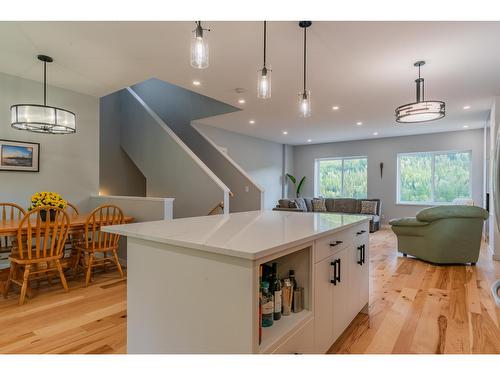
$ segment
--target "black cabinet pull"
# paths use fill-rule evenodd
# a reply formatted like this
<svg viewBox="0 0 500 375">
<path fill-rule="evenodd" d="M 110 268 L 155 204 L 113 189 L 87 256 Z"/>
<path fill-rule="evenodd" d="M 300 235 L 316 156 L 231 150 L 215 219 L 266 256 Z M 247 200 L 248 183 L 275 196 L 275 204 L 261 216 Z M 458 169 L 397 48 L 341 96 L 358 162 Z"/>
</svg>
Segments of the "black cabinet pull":
<svg viewBox="0 0 500 375">
<path fill-rule="evenodd" d="M 341 282 L 341 259 L 337 259 L 338 266 L 338 270 L 337 281 L 340 282 Z"/>
<path fill-rule="evenodd" d="M 365 230 L 361 230 L 361 231 L 356 232 L 356 235 L 360 235 L 364 233 L 366 233 L 366 231 Z"/>
<path fill-rule="evenodd" d="M 357 264 L 362 265 L 363 263 L 363 245 L 361 245 L 357 247 L 357 249 L 359 252 L 359 261 L 358 259 Z"/>
<path fill-rule="evenodd" d="M 340 241 L 338 240 L 333 243 L 330 243 L 330 246 L 333 247 L 343 243 L 343 241 Z"/>
<path fill-rule="evenodd" d="M 366 247 L 364 243 L 362 246 L 362 262 L 364 265 L 365 261 L 365 249 Z"/>
<path fill-rule="evenodd" d="M 331 266 L 335 267 L 334 268 L 334 274 L 333 279 L 330 280 L 332 284 L 336 285 L 337 283 L 337 275 L 336 268 L 337 260 L 333 260 L 335 261 L 331 262 Z"/>
</svg>

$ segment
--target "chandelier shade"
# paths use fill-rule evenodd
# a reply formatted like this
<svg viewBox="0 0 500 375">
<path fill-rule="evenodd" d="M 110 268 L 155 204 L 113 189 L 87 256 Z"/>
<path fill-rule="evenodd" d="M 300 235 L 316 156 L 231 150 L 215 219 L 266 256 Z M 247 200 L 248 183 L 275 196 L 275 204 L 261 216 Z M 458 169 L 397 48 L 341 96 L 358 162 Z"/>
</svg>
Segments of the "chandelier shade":
<svg viewBox="0 0 500 375">
<path fill-rule="evenodd" d="M 198 69 L 204 69 L 208 68 L 209 64 L 209 46 L 206 37 L 204 37 L 204 31 L 211 31 L 208 29 L 204 29 L 202 26 L 201 21 L 196 21 L 196 27 L 193 31 L 193 36 L 191 42 L 191 67 Z"/>
<path fill-rule="evenodd" d="M 28 104 L 17 104 L 12 106 L 11 107 L 11 126 L 17 129 L 40 133 L 59 134 L 67 134 L 76 132 L 76 117 L 74 113 L 64 109 L 42 105 Z"/>
<path fill-rule="evenodd" d="M 413 123 L 426 122 L 440 119 L 445 116 L 445 103 L 441 101 L 425 101 L 425 95 L 424 80 L 420 75 L 420 69 L 425 63 L 425 61 L 418 61 L 413 65 L 419 69 L 419 77 L 415 80 L 416 86 L 416 102 L 402 105 L 396 108 L 395 113 L 397 123 Z"/>
<path fill-rule="evenodd" d="M 46 63 L 54 62 L 51 57 L 44 55 L 38 55 L 37 58 L 44 63 L 43 74 L 43 105 L 39 104 L 16 104 L 11 106 L 11 127 L 20 130 L 24 130 L 38 133 L 53 134 L 70 134 L 76 132 L 76 115 L 72 112 L 58 107 L 47 106 L 47 92 L 46 69 Z"/>
</svg>

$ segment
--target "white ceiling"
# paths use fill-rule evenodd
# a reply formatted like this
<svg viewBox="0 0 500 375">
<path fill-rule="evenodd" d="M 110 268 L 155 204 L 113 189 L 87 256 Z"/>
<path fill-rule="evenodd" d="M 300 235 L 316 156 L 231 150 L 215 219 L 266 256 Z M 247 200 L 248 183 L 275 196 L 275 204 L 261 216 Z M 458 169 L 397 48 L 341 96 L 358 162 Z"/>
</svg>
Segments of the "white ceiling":
<svg viewBox="0 0 500 375">
<path fill-rule="evenodd" d="M 498 46 L 500 22 L 314 22 L 308 32 L 308 85 L 312 92 L 312 117 L 305 119 L 298 117 L 298 94 L 302 86 L 302 32 L 297 22 L 268 22 L 268 62 L 272 69 L 272 98 L 266 102 L 256 98 L 257 71 L 262 66 L 262 22 L 206 22 L 212 30 L 208 35 L 210 47 L 210 68 L 198 71 L 189 66 L 189 52 L 192 22 L 0 22 L 0 72 L 41 81 L 41 66 L 35 58 L 37 53 L 53 55 L 55 62 L 49 66 L 49 82 L 53 85 L 96 96 L 102 96 L 153 76 L 240 107 L 242 111 L 199 121 L 206 124 L 282 143 L 303 144 L 310 138 L 313 143 L 372 138 L 375 131 L 382 137 L 463 129 L 465 124 L 471 129 L 484 126 L 493 96 L 500 95 L 500 50 Z M 427 60 L 422 72 L 426 83 L 426 98 L 446 101 L 447 114 L 444 119 L 423 124 L 395 125 L 394 109 L 399 105 L 414 101 L 416 70 L 412 63 L 418 60 Z M 236 94 L 235 88 L 245 88 L 245 94 Z M 194 79 L 202 82 L 197 88 L 191 84 Z M 238 98 L 244 98 L 247 104 L 239 105 Z M 341 107 L 337 112 L 330 109 L 334 105 Z M 256 120 L 254 125 L 249 124 L 250 119 Z M 363 126 L 354 125 L 362 120 Z M 469 104 L 471 109 L 463 110 Z"/>
</svg>

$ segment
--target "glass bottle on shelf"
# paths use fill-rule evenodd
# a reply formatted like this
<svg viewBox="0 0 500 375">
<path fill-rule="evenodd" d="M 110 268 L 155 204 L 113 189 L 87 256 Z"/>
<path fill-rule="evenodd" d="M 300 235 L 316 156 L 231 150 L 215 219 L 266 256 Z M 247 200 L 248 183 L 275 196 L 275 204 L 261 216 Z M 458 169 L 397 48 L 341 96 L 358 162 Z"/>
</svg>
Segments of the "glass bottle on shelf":
<svg viewBox="0 0 500 375">
<path fill-rule="evenodd" d="M 269 291 L 269 281 L 263 281 L 261 285 L 262 289 L 262 327 L 269 327 L 273 325 L 273 314 L 274 306 L 273 295 Z"/>
<path fill-rule="evenodd" d="M 277 263 L 272 263 L 271 289 L 273 294 L 274 300 L 274 312 L 273 316 L 274 320 L 281 320 L 282 301 L 282 297 L 281 282 L 278 277 L 277 268 Z"/>
<path fill-rule="evenodd" d="M 294 270 L 289 270 L 289 277 L 292 287 L 291 293 L 291 297 L 292 301 L 291 302 L 293 307 L 294 300 L 293 302 L 293 297 L 294 293 L 297 288 L 297 282 L 295 278 L 295 274 Z"/>
</svg>

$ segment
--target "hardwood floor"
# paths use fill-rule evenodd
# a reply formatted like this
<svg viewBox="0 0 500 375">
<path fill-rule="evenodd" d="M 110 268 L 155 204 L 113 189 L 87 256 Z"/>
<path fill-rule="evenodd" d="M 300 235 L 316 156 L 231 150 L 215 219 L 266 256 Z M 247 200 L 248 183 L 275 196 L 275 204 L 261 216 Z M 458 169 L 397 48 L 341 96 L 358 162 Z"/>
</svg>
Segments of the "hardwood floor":
<svg viewBox="0 0 500 375">
<path fill-rule="evenodd" d="M 359 314 L 344 333 L 330 349 L 330 353 L 500 353 L 500 309 L 495 306 L 490 294 L 489 287 L 495 279 L 500 278 L 500 262 L 492 261 L 483 244 L 480 260 L 476 267 L 464 266 L 436 266 L 410 258 L 403 258 L 396 250 L 396 239 L 390 230 L 382 230 L 370 236 L 370 261 L 371 273 L 370 296 L 370 315 Z M 66 294 L 56 282 L 53 287 L 46 286 L 23 306 L 17 306 L 18 294 L 11 292 L 7 301 L 0 297 L 0 353 L 126 353 L 126 282 L 120 280 L 117 272 L 97 273 L 94 282 L 86 289 L 83 280 L 69 281 L 70 292 Z M 7 277 L 4 271 L 0 279 Z"/>
<path fill-rule="evenodd" d="M 126 280 L 121 280 L 117 271 L 105 273 L 96 273 L 93 283 L 88 288 L 84 288 L 84 281 L 81 277 L 75 281 L 68 280 L 70 292 L 66 294 L 58 282 L 54 282 L 52 287 L 44 286 L 32 299 L 28 299 L 22 307 L 18 305 L 19 292 L 10 292 L 7 301 L 0 296 L 0 353 L 27 353 L 31 354 L 54 353 L 69 354 L 126 353 Z"/>
<path fill-rule="evenodd" d="M 330 349 L 328 353 L 455 353 L 500 353 L 500 308 L 496 307 L 490 293 L 490 285 L 500 277 L 500 262 L 495 262 L 487 252 L 486 245 L 482 244 L 480 259 L 476 266 L 436 266 L 410 257 L 405 258 L 396 252 L 396 238 L 390 230 L 382 230 L 370 236 L 370 304 L 369 315 L 359 314 L 344 333 Z"/>
</svg>

